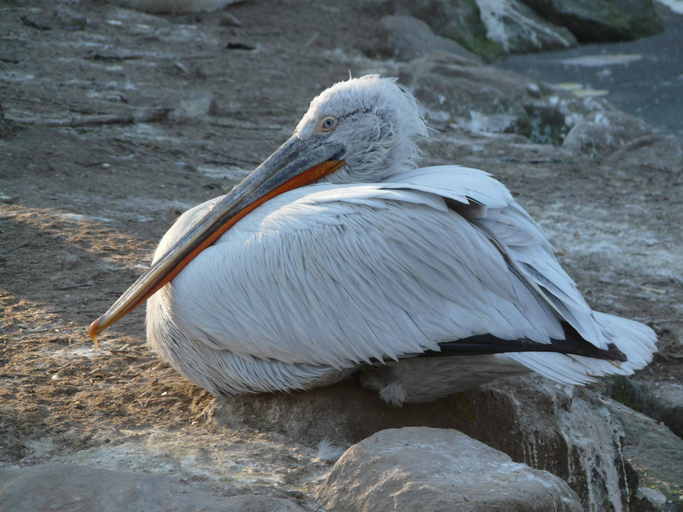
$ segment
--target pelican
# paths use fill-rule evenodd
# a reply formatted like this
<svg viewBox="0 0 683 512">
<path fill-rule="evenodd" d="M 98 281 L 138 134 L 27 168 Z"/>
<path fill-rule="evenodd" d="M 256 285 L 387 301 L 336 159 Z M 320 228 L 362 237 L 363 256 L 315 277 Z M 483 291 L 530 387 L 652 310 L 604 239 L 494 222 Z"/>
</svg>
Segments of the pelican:
<svg viewBox="0 0 683 512">
<path fill-rule="evenodd" d="M 373 75 L 339 82 L 315 97 L 290 138 L 229 193 L 186 211 L 162 238 L 150 267 L 88 330 L 93 337 L 147 299 L 146 334 L 150 346 L 184 376 L 215 395 L 304 390 L 336 382 L 357 373 L 361 383 L 392 404 L 427 401 L 501 377 L 533 371 L 563 384 L 585 384 L 609 374 L 628 375 L 650 362 L 657 341 L 653 330 L 641 323 L 592 310 L 559 263 L 542 231 L 504 185 L 484 171 L 453 165 L 417 168 L 418 138 L 428 135 L 415 98 L 392 79 Z"/>
</svg>

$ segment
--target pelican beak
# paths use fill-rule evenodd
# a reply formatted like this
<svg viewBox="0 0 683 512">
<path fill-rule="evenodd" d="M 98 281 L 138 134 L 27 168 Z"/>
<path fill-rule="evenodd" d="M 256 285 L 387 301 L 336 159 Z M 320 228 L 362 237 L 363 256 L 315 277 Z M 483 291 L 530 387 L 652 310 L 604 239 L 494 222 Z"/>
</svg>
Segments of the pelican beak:
<svg viewBox="0 0 683 512">
<path fill-rule="evenodd" d="M 232 226 L 257 207 L 272 198 L 287 191 L 310 184 L 340 168 L 345 162 L 341 159 L 345 152 L 343 145 L 319 139 L 305 141 L 294 135 L 287 141 L 214 206 L 208 213 L 192 226 L 184 236 L 161 257 L 122 294 L 106 312 L 89 325 L 88 334 L 93 338 L 131 311 L 171 280 L 202 251 L 211 245 Z"/>
</svg>

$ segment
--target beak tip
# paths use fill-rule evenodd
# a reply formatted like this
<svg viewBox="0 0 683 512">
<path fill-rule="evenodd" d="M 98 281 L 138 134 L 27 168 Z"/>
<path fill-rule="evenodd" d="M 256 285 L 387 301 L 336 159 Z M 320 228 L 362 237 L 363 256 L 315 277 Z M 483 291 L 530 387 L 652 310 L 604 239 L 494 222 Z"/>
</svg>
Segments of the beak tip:
<svg viewBox="0 0 683 512">
<path fill-rule="evenodd" d="M 90 338 L 96 341 L 97 336 L 103 329 L 100 322 L 102 318 L 103 317 L 99 317 L 88 326 L 87 332 Z"/>
</svg>

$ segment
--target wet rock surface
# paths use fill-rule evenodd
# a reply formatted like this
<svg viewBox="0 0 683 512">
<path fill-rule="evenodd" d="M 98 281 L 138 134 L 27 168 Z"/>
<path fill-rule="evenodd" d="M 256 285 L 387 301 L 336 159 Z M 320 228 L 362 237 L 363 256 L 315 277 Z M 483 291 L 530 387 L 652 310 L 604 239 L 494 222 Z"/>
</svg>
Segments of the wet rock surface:
<svg viewBox="0 0 683 512">
<path fill-rule="evenodd" d="M 4 474 L 30 485 L 42 464 L 66 464 L 112 471 L 125 488 L 129 472 L 169 478 L 208 500 L 257 495 L 308 510 L 322 510 L 316 495 L 339 451 L 377 431 L 409 425 L 456 429 L 506 454 L 516 463 L 549 472 L 567 482 L 587 510 L 644 510 L 664 496 L 668 507 L 679 501 L 681 479 L 669 450 L 678 450 L 679 437 L 629 408 L 613 408 L 600 387 L 570 391 L 537 380 L 500 383 L 412 409 L 376 408 L 371 395 L 352 382 L 315 393 L 216 401 L 157 360 L 145 347 L 142 311 L 135 312 L 92 347 L 84 330 L 147 265 L 156 242 L 181 211 L 227 190 L 286 138 L 312 96 L 336 80 L 372 72 L 396 76 L 420 98 L 433 131 L 422 144 L 425 164 L 456 163 L 494 171 L 546 230 L 563 262 L 594 308 L 645 321 L 659 332 L 660 356 L 638 376 L 638 383 L 681 382 L 683 292 L 680 225 L 683 209 L 677 140 L 646 126 L 595 155 L 581 146 L 563 145 L 575 127 L 615 111 L 603 98 L 584 96 L 451 54 L 428 55 L 406 63 L 370 57 L 353 49 L 388 11 L 365 17 L 368 1 L 355 3 L 347 10 L 332 2 L 272 5 L 254 1 L 230 7 L 222 13 L 158 16 L 101 2 L 0 3 L 0 95 L 4 117 L 0 117 L 0 425 L 0 460 Z M 475 10 L 470 3 L 459 18 L 436 17 L 432 30 L 441 36 Z M 432 9 L 428 2 L 415 2 L 420 9 Z M 225 23 L 225 13 L 239 21 Z"/>
<path fill-rule="evenodd" d="M 550 510 L 578 512 L 582 509 L 576 496 L 562 480 L 546 472 L 534 470 L 522 464 L 513 463 L 508 456 L 453 430 L 418 428 L 405 428 L 382 431 L 349 448 L 334 466 L 320 488 L 319 499 L 328 509 L 343 512 L 367 512 L 381 510 L 418 510 L 433 512 L 444 510 L 479 511 L 501 510 L 518 511 L 541 511 Z"/>
</svg>

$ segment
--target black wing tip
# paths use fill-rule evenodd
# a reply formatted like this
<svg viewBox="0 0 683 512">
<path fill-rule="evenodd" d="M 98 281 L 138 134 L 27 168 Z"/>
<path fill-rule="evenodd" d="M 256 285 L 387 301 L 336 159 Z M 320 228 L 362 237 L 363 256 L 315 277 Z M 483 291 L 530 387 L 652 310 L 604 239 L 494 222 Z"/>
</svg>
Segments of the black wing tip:
<svg viewBox="0 0 683 512">
<path fill-rule="evenodd" d="M 601 349 L 582 339 L 569 337 L 564 340 L 553 340 L 549 343 L 539 343 L 528 339 L 506 340 L 490 335 L 478 335 L 455 341 L 440 343 L 440 351 L 427 351 L 420 355 L 426 357 L 438 357 L 474 355 L 486 355 L 521 352 L 547 352 L 582 356 L 621 362 L 627 361 L 626 355 L 613 343 L 608 344 L 607 349 Z"/>
</svg>

